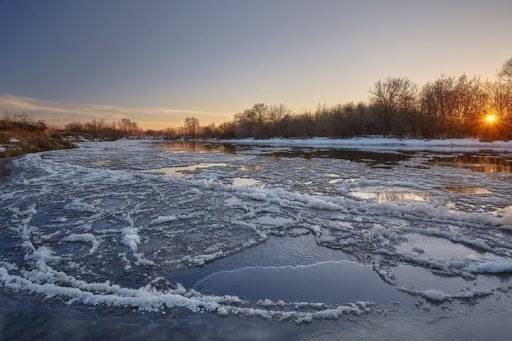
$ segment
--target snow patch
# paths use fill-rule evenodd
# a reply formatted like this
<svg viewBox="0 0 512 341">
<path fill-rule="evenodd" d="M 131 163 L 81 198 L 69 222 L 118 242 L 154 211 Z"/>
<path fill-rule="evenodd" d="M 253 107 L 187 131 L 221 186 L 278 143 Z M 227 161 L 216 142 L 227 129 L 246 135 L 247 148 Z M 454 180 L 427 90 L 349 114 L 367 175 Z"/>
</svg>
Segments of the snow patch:
<svg viewBox="0 0 512 341">
<path fill-rule="evenodd" d="M 159 216 L 151 221 L 151 225 L 157 225 L 175 221 L 179 219 L 174 215 L 170 215 L 168 216 Z"/>
<path fill-rule="evenodd" d="M 490 260 L 488 261 L 484 261 L 468 265 L 465 268 L 466 271 L 477 274 L 495 274 L 508 273 L 512 273 L 512 262 L 505 260 Z"/>
<path fill-rule="evenodd" d="M 98 248 L 100 243 L 99 242 L 93 234 L 89 233 L 84 233 L 82 234 L 71 234 L 67 236 L 63 239 L 64 241 L 73 242 L 80 242 L 91 243 L 91 247 L 89 251 L 89 254 L 93 254 Z"/>
<path fill-rule="evenodd" d="M 512 141 L 505 141 L 483 142 L 475 138 L 453 139 L 424 139 L 426 140 L 416 139 L 384 138 L 376 137 L 362 137 L 343 139 L 316 138 L 307 139 L 284 139 L 280 138 L 266 139 L 243 139 L 221 140 L 221 142 L 237 144 L 288 147 L 337 148 L 376 149 L 405 150 L 419 150 L 442 151 L 471 151 L 484 149 L 489 150 L 512 151 Z"/>
</svg>

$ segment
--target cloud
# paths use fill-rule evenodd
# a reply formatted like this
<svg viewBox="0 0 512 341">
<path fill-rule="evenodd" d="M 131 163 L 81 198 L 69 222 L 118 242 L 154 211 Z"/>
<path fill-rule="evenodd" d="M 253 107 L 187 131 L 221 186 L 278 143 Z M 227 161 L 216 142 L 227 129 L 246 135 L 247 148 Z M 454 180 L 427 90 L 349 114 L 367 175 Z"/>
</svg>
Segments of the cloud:
<svg viewBox="0 0 512 341">
<path fill-rule="evenodd" d="M 202 111 L 177 109 L 165 107 L 131 107 L 115 105 L 85 104 L 57 102 L 5 94 L 0 96 L 0 114 L 16 113 L 23 112 L 36 119 L 45 120 L 48 124 L 61 126 L 69 122 L 76 121 L 88 121 L 92 119 L 97 119 L 109 121 L 119 120 L 123 118 L 128 118 L 137 122 L 144 128 L 162 128 L 181 125 L 187 116 L 195 116 L 199 118 L 202 124 L 206 124 L 214 122 L 218 123 L 230 120 L 232 116 L 228 114 L 222 114 Z"/>
</svg>

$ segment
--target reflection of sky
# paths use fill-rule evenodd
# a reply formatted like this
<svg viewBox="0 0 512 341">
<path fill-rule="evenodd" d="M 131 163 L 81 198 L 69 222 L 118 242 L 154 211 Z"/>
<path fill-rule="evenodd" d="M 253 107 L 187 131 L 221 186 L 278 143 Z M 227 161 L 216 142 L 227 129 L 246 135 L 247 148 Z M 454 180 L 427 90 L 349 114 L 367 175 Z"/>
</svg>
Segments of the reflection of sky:
<svg viewBox="0 0 512 341">
<path fill-rule="evenodd" d="M 72 1 L 56 0 L 51 2 L 29 1 L 2 1 L 0 8 L 0 93 L 48 100 L 69 110 L 72 117 L 79 115 L 84 106 L 61 103 L 95 103 L 85 109 L 106 117 L 121 115 L 136 119 L 146 126 L 157 126 L 164 122 L 180 122 L 187 113 L 196 113 L 203 122 L 224 121 L 232 113 L 259 101 L 270 103 L 289 103 L 294 109 L 311 108 L 317 104 L 364 100 L 373 81 L 392 75 L 408 75 L 414 82 L 422 83 L 441 74 L 475 73 L 490 79 L 511 53 L 508 43 L 512 29 L 512 4 L 509 0 L 477 1 L 308 1 L 304 0 L 258 1 L 178 1 L 156 0 L 149 3 L 132 0 L 120 1 Z M 0 110 L 12 110 L 1 96 Z M 63 119 L 58 110 L 45 112 Z M 24 103 L 26 111 L 35 109 Z M 108 107 L 96 104 L 117 104 Z"/>
<path fill-rule="evenodd" d="M 507 156 L 499 157 L 499 156 L 460 154 L 452 157 L 435 157 L 431 162 L 432 164 L 440 166 L 449 166 L 470 169 L 474 171 L 488 173 L 498 173 L 502 172 L 507 173 L 512 173 L 512 160 Z"/>
</svg>

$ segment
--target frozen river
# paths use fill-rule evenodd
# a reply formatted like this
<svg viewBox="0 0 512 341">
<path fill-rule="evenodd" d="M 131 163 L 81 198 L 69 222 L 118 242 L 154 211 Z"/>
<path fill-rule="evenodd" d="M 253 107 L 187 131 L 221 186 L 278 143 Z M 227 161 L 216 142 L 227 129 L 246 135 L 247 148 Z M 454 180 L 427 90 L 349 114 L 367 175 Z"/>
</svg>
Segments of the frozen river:
<svg viewBox="0 0 512 341">
<path fill-rule="evenodd" d="M 285 338 L 305 340 L 445 340 L 510 340 L 512 333 L 512 188 L 512 154 L 505 151 L 453 152 L 333 149 L 171 142 L 121 141 L 83 144 L 78 149 L 27 155 L 11 161 L 0 174 L 0 339 L 113 339 L 160 339 L 281 340 Z"/>
</svg>

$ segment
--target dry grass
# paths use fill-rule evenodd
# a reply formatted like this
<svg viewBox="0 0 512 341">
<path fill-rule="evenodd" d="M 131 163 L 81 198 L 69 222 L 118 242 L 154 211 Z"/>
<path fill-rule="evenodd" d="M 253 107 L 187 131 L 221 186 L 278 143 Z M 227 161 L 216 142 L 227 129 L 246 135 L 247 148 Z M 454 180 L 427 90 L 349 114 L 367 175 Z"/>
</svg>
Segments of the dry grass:
<svg viewBox="0 0 512 341">
<path fill-rule="evenodd" d="M 58 149 L 67 149 L 76 147 L 71 142 L 51 136 L 44 130 L 28 130 L 20 128 L 16 129 L 0 130 L 0 146 L 3 147 L 0 152 L 0 157 L 10 157 L 23 154 L 35 152 L 39 152 Z M 12 138 L 18 140 L 18 142 L 11 142 Z M 1 151 L 3 148 L 5 151 Z"/>
</svg>

